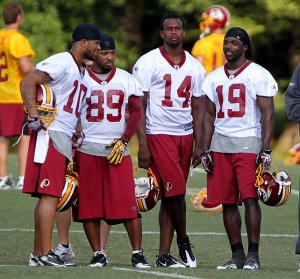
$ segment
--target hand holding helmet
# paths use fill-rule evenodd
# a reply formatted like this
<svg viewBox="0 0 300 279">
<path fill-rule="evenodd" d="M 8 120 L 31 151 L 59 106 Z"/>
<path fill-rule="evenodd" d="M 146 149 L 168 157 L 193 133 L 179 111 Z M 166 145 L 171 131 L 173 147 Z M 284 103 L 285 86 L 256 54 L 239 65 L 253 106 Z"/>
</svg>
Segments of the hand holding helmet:
<svg viewBox="0 0 300 279">
<path fill-rule="evenodd" d="M 39 117 L 31 117 L 29 114 L 28 119 L 28 128 L 33 130 L 34 131 L 38 132 L 39 131 L 43 129 L 45 129 L 44 123 L 43 123 Z"/>
<path fill-rule="evenodd" d="M 214 167 L 214 163 L 210 153 L 208 150 L 207 152 L 203 152 L 201 155 L 201 161 L 203 165 L 204 170 L 208 173 L 212 174 L 213 172 L 212 168 Z"/>
<path fill-rule="evenodd" d="M 262 167 L 265 168 L 269 168 L 272 164 L 271 154 L 271 150 L 261 150 L 257 157 L 256 161 L 257 167 L 260 164 L 262 164 Z"/>
</svg>

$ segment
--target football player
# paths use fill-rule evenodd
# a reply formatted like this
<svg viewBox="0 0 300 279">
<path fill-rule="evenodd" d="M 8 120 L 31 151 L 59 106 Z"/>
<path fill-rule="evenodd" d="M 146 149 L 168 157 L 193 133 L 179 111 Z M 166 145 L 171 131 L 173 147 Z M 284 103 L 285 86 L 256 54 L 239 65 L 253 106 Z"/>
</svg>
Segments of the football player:
<svg viewBox="0 0 300 279">
<path fill-rule="evenodd" d="M 219 67 L 223 65 L 226 61 L 222 48 L 223 44 L 224 36 L 224 29 L 229 23 L 230 18 L 230 14 L 228 10 L 224 7 L 220 5 L 212 5 L 206 9 L 202 16 L 203 20 L 199 25 L 200 29 L 202 32 L 198 41 L 194 45 L 191 52 L 193 56 L 201 62 L 205 68 L 207 72 L 207 74 Z"/>
<path fill-rule="evenodd" d="M 26 122 L 22 108 L 23 101 L 20 92 L 20 81 L 26 74 L 34 70 L 34 66 L 31 61 L 34 58 L 35 54 L 27 38 L 18 31 L 23 21 L 24 16 L 23 9 L 20 3 L 8 3 L 3 10 L 3 18 L 5 25 L 0 31 L 0 50 L 1 56 L 0 67 L 1 71 L 0 76 L 0 161 L 0 190 L 16 189 L 21 190 L 23 187 L 26 161 L 29 142 L 29 131 L 27 125 L 24 126 L 23 132 L 22 127 Z M 20 141 L 18 148 L 19 178 L 16 186 L 7 170 L 7 163 L 9 147 L 9 141 L 10 137 L 19 135 L 23 134 Z"/>
<path fill-rule="evenodd" d="M 39 198 L 34 213 L 35 228 L 34 239 L 34 248 L 29 260 L 29 266 L 67 266 L 63 260 L 51 250 L 52 235 L 57 203 L 62 194 L 65 182 L 65 177 L 68 161 L 72 161 L 72 139 L 78 119 L 78 109 L 89 87 L 89 81 L 88 74 L 83 66 L 84 59 L 94 59 L 94 54 L 100 47 L 101 32 L 93 25 L 85 23 L 79 25 L 73 30 L 72 37 L 73 42 L 70 51 L 56 54 L 47 58 L 36 66 L 36 70 L 25 76 L 21 82 L 21 93 L 28 112 L 28 125 L 31 131 L 23 192 Z M 47 84 L 55 94 L 56 100 L 56 115 L 50 126 L 46 127 L 41 118 L 36 106 L 36 84 Z"/>
<path fill-rule="evenodd" d="M 101 250 L 100 229 L 102 218 L 109 224 L 116 224 L 123 223 L 127 231 L 133 251 L 131 259 L 133 267 L 142 268 L 150 268 L 143 253 L 142 246 L 142 229 L 141 220 L 135 196 L 135 192 L 132 163 L 128 146 L 128 142 L 134 134 L 141 120 L 141 103 L 140 98 L 143 94 L 138 83 L 130 73 L 114 66 L 116 54 L 116 48 L 114 40 L 110 35 L 102 34 L 101 39 L 101 50 L 97 51 L 93 65 L 87 70 L 91 80 L 91 89 L 81 107 L 81 129 L 85 136 L 82 146 L 78 148 L 75 155 L 80 182 L 78 213 L 78 221 L 82 221 L 87 238 L 93 251 L 93 255 L 90 263 L 90 267 L 104 267 L 107 263 L 105 253 Z M 125 124 L 125 109 L 127 105 L 130 115 Z"/>
<path fill-rule="evenodd" d="M 250 39 L 246 31 L 238 27 L 233 27 L 226 32 L 222 49 L 228 62 L 223 66 L 217 69 L 208 75 L 203 85 L 203 91 L 206 95 L 206 107 L 204 119 L 204 149 L 201 155 L 204 169 L 207 173 L 207 196 L 208 202 L 219 203 L 223 205 L 223 219 L 225 228 L 232 251 L 232 259 L 228 262 L 216 268 L 219 269 L 233 269 L 256 270 L 260 268 L 259 253 L 259 246 L 261 222 L 261 212 L 258 200 L 257 188 L 254 187 L 256 179 L 255 173 L 257 165 L 262 164 L 263 169 L 271 166 L 271 151 L 270 147 L 274 126 L 274 108 L 273 97 L 277 94 L 278 86 L 271 74 L 265 69 L 252 61 L 252 55 Z M 241 234 L 241 218 L 238 205 L 243 203 L 245 207 L 245 219 L 248 241 L 248 253 L 245 255 Z"/>
<path fill-rule="evenodd" d="M 299 113 L 300 105 L 300 62 L 295 69 L 292 77 L 288 87 L 286 91 L 285 98 L 286 107 L 287 115 L 288 119 L 300 124 L 300 117 Z M 299 235 L 296 244 L 295 254 L 300 254 L 300 200 L 299 198 L 298 207 L 298 233 Z M 299 263 L 299 268 L 298 272 L 300 272 L 300 260 Z"/>
<path fill-rule="evenodd" d="M 200 97 L 202 83 L 206 75 L 205 70 L 201 63 L 184 50 L 182 46 L 185 35 L 185 27 L 183 18 L 175 14 L 164 16 L 160 24 L 160 35 L 163 40 L 163 45 L 143 55 L 134 65 L 133 74 L 141 84 L 145 95 L 142 100 L 144 117 L 138 132 L 139 145 L 138 158 L 138 166 L 146 169 L 150 166 L 156 177 L 160 186 L 161 194 L 161 200 L 159 216 L 160 234 L 159 254 L 156 258 L 156 266 L 177 268 L 196 267 L 197 263 L 186 229 L 186 204 L 185 200 L 186 186 L 191 160 L 194 168 L 200 163 L 200 143 L 204 98 Z M 170 253 L 171 244 L 173 239 L 174 231 L 176 231 L 178 248 L 181 262 L 174 258 Z M 195 146 L 193 154 L 193 145 Z"/>
</svg>

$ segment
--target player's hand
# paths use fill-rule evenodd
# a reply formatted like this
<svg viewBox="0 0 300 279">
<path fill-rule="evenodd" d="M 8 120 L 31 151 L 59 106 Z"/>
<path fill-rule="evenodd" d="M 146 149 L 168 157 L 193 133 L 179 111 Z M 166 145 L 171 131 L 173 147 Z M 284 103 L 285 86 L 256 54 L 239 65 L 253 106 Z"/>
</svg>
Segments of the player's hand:
<svg viewBox="0 0 300 279">
<path fill-rule="evenodd" d="M 201 156 L 201 161 L 203 165 L 204 170 L 208 173 L 212 174 L 213 172 L 212 168 L 214 167 L 214 163 L 210 153 L 209 151 L 202 153 Z"/>
<path fill-rule="evenodd" d="M 115 140 L 111 143 L 106 146 L 106 148 L 108 148 L 113 147 L 113 148 L 110 154 L 107 158 L 108 159 L 110 163 L 112 163 L 116 165 L 120 163 L 121 163 L 124 153 L 128 144 L 128 142 L 121 138 Z"/>
<path fill-rule="evenodd" d="M 71 141 L 72 139 L 72 147 L 73 149 L 77 149 L 77 148 L 81 147 L 82 144 L 85 137 L 84 133 L 81 131 L 76 131 L 73 135 Z"/>
<path fill-rule="evenodd" d="M 28 128 L 33 130 L 34 131 L 38 132 L 39 131 L 43 129 L 45 129 L 44 123 L 43 123 L 39 117 L 34 117 L 28 116 Z"/>
<path fill-rule="evenodd" d="M 261 150 L 256 159 L 256 163 L 258 167 L 259 163 L 260 165 L 261 163 L 263 168 L 267 168 L 271 167 L 272 163 L 271 155 L 269 154 L 271 154 L 271 150 Z"/>
</svg>

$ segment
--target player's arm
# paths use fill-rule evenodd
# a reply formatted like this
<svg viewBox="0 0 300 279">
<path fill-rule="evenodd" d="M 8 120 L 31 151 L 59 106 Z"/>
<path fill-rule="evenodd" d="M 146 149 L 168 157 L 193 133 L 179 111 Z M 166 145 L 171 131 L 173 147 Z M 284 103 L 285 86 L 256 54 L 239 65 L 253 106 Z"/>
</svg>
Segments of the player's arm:
<svg viewBox="0 0 300 279">
<path fill-rule="evenodd" d="M 147 140 L 146 133 L 146 112 L 147 104 L 148 92 L 144 92 L 144 95 L 141 100 L 142 108 L 142 115 L 141 122 L 137 130 L 137 134 L 139 143 L 138 158 L 138 163 L 139 167 L 144 168 L 148 168 L 151 159 L 151 155 Z"/>
<path fill-rule="evenodd" d="M 129 112 L 129 116 L 127 120 L 127 124 L 124 132 L 122 136 L 122 138 L 128 142 L 137 130 L 141 122 L 142 118 L 142 114 L 141 97 L 132 95 L 128 98 L 128 103 L 127 107 Z"/>
<path fill-rule="evenodd" d="M 257 104 L 259 109 L 261 113 L 261 122 L 262 128 L 261 126 L 262 134 L 262 145 L 261 149 L 264 150 L 270 150 L 270 146 L 274 128 L 274 121 L 275 123 L 274 116 L 274 106 L 273 97 L 268 97 L 258 96 L 257 99 Z"/>
<path fill-rule="evenodd" d="M 203 126 L 202 149 L 201 147 L 202 152 L 210 151 L 209 150 L 212 137 L 214 130 L 214 124 L 216 112 L 215 104 L 207 97 L 206 98 L 206 103 L 204 115 L 203 120 Z"/>
<path fill-rule="evenodd" d="M 35 68 L 31 61 L 31 60 L 28 56 L 24 56 L 19 59 L 18 60 L 19 67 L 21 70 L 23 74 L 27 74 L 34 70 Z"/>
<path fill-rule="evenodd" d="M 195 56 L 195 57 L 202 65 L 204 63 L 204 59 L 206 59 L 201 55 Z"/>
<path fill-rule="evenodd" d="M 48 82 L 52 80 L 52 79 L 47 73 L 36 69 L 25 76 L 22 80 L 20 84 L 20 88 L 22 97 L 25 105 L 26 105 L 28 112 L 31 117 L 36 118 L 38 117 L 38 112 L 36 108 L 36 85 L 39 84 L 43 84 Z"/>
<path fill-rule="evenodd" d="M 299 63 L 293 74 L 292 78 L 288 87 L 286 91 L 285 97 L 286 109 L 288 119 L 296 122 L 300 123 L 300 65 Z"/>
<path fill-rule="evenodd" d="M 191 104 L 192 110 L 193 124 L 194 144 L 194 148 L 192 160 L 192 165 L 194 168 L 201 163 L 201 157 L 200 159 L 201 151 L 201 137 L 203 133 L 203 121 L 205 109 L 205 97 L 192 97 Z"/>
</svg>

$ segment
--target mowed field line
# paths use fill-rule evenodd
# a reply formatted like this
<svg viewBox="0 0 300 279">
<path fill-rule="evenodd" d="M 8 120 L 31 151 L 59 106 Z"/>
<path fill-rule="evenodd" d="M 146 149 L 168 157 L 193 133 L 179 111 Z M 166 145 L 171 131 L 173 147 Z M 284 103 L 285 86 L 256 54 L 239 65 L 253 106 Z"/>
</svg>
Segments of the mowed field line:
<svg viewBox="0 0 300 279">
<path fill-rule="evenodd" d="M 166 278 L 170 278 L 189 279 L 206 279 L 202 277 L 194 277 L 185 275 L 181 275 L 177 273 L 167 273 L 155 271 L 150 271 L 149 269 L 145 270 L 142 270 L 134 268 L 124 268 L 112 267 L 112 270 L 120 271 L 125 272 L 138 274 L 139 273 L 143 274 L 152 275 L 159 277 Z M 0 265 L 0 267 L 25 267 L 27 268 L 29 266 L 19 265 Z"/>
<path fill-rule="evenodd" d="M 189 235 L 202 236 L 214 236 L 212 235 L 219 236 L 226 236 L 226 233 L 214 232 L 188 232 Z M 261 234 L 261 237 L 282 238 L 296 238 L 299 236 L 295 234 Z M 11 228 L 0 228 L 0 232 L 28 232 L 33 233 L 34 229 Z M 159 231 L 143 231 L 144 236 L 145 235 L 159 235 Z M 127 234 L 127 232 L 125 231 L 112 230 L 111 229 L 110 234 Z M 70 233 L 84 233 L 84 230 L 70 230 Z M 247 236 L 247 234 L 242 232 L 242 236 Z M 57 233 L 56 229 L 52 230 Z"/>
<path fill-rule="evenodd" d="M 139 273 L 150 274 L 157 276 L 163 277 L 166 278 L 175 278 L 192 279 L 205 279 L 203 278 L 198 277 L 194 277 L 183 275 L 181 275 L 177 273 L 166 273 L 153 271 L 145 270 L 132 269 L 126 268 L 122 268 L 114 267 L 111 269 L 117 270 L 129 272 Z"/>
</svg>

